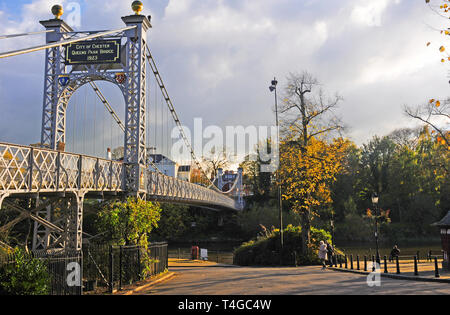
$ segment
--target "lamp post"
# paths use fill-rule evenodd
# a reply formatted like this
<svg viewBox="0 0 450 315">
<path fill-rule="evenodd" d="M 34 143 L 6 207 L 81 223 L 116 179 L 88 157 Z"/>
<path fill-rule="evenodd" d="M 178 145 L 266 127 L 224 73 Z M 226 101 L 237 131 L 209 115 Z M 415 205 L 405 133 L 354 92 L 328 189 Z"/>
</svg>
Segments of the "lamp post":
<svg viewBox="0 0 450 315">
<path fill-rule="evenodd" d="M 375 232 L 376 250 L 376 261 L 379 265 L 380 263 L 380 259 L 378 241 L 378 204 L 379 198 L 377 194 L 375 192 L 372 197 L 372 204 L 374 205 L 375 211 Z"/>
<path fill-rule="evenodd" d="M 280 236 L 281 248 L 283 248 L 283 242 L 284 244 L 283 235 L 283 230 L 282 209 L 282 202 L 281 187 L 279 175 L 279 173 L 277 170 L 276 175 L 277 186 L 278 198 L 279 217 L 280 227 Z M 269 88 L 270 92 L 274 92 L 275 98 L 275 111 L 276 117 L 277 137 L 277 145 L 279 145 L 279 123 L 278 114 L 277 95 L 277 91 L 276 87 L 277 87 L 278 82 L 275 77 L 271 82 L 271 86 Z M 279 154 L 278 152 L 278 156 L 280 156 Z"/>
</svg>

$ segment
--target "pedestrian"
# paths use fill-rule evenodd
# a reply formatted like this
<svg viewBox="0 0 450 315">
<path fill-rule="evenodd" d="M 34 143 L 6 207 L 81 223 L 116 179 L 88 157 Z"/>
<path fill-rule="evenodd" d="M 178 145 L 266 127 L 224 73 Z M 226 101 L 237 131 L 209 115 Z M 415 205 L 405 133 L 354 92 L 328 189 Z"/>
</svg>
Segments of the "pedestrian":
<svg viewBox="0 0 450 315">
<path fill-rule="evenodd" d="M 326 241 L 325 243 L 327 247 L 327 252 L 328 260 L 330 267 L 333 267 L 334 259 L 334 249 L 332 245 Z"/>
<path fill-rule="evenodd" d="M 323 242 L 325 241 L 320 241 L 319 249 L 319 253 L 318 254 L 322 264 L 322 269 L 324 269 L 326 268 L 327 252 L 327 245 Z"/>
<path fill-rule="evenodd" d="M 396 246 L 398 245 L 394 245 L 393 249 L 391 251 L 389 259 L 390 262 L 394 260 L 395 258 L 399 256 L 400 252 L 400 249 Z"/>
</svg>

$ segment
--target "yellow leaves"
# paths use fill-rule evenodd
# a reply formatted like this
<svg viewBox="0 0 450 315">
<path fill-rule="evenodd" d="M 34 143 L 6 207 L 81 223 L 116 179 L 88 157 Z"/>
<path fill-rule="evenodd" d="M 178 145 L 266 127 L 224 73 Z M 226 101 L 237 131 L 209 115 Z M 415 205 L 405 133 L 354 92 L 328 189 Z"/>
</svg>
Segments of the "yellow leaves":
<svg viewBox="0 0 450 315">
<path fill-rule="evenodd" d="M 371 209 L 367 209 L 366 214 L 369 219 L 370 217 L 371 219 L 372 215 Z"/>
<path fill-rule="evenodd" d="M 431 104 L 435 103 L 436 108 L 437 107 L 440 107 L 441 106 L 441 102 L 439 100 L 431 99 L 429 100 L 429 104 Z"/>
<path fill-rule="evenodd" d="M 440 136 L 439 135 L 436 139 L 437 143 L 442 145 L 446 145 L 446 142 L 444 138 Z"/>
<path fill-rule="evenodd" d="M 444 52 L 445 51 L 445 47 L 444 46 L 440 46 L 439 50 L 440 52 Z"/>
<path fill-rule="evenodd" d="M 350 145 L 350 141 L 341 139 L 336 139 L 331 143 L 312 137 L 305 148 L 299 145 L 294 145 L 289 141 L 282 143 L 280 152 L 281 158 L 280 174 L 282 179 L 283 187 L 283 199 L 288 200 L 299 200 L 300 202 L 294 206 L 294 210 L 300 212 L 305 209 L 310 209 L 311 206 L 328 204 L 332 202 L 331 195 L 330 184 L 336 180 L 336 174 L 341 171 L 345 151 Z"/>
</svg>

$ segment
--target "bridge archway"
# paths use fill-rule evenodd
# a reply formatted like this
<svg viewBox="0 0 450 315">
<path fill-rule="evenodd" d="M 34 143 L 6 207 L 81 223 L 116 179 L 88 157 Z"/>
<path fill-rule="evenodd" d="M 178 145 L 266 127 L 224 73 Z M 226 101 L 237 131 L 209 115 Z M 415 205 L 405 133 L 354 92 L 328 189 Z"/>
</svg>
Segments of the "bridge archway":
<svg viewBox="0 0 450 315">
<path fill-rule="evenodd" d="M 59 122 L 61 135 L 60 137 L 66 151 L 81 153 L 88 155 L 104 157 L 108 147 L 112 149 L 123 146 L 125 125 L 123 123 L 126 112 L 125 108 L 126 97 L 124 84 L 111 80 L 109 76 L 86 75 L 68 84 L 62 92 L 57 105 L 61 110 L 58 113 L 57 121 Z M 105 99 L 103 93 L 109 93 L 114 92 L 114 102 L 110 103 Z M 74 150 L 76 146 L 79 150 Z"/>
</svg>

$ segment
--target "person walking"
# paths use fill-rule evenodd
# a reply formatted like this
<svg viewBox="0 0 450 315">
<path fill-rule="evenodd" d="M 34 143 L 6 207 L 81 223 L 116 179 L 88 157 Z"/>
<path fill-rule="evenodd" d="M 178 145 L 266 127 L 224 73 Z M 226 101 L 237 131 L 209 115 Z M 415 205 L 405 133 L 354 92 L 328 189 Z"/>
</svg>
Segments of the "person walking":
<svg viewBox="0 0 450 315">
<path fill-rule="evenodd" d="M 333 246 L 326 241 L 325 243 L 327 247 L 327 250 L 328 262 L 331 268 L 332 266 L 333 268 L 334 258 L 334 250 Z"/>
<path fill-rule="evenodd" d="M 389 259 L 390 262 L 395 260 L 396 257 L 399 256 L 400 252 L 400 250 L 397 246 L 396 244 L 391 251 Z"/>
<path fill-rule="evenodd" d="M 322 269 L 324 269 L 326 268 L 327 252 L 327 245 L 323 242 L 325 241 L 320 241 L 319 249 L 319 253 L 318 254 L 320 259 L 322 263 Z"/>
</svg>

